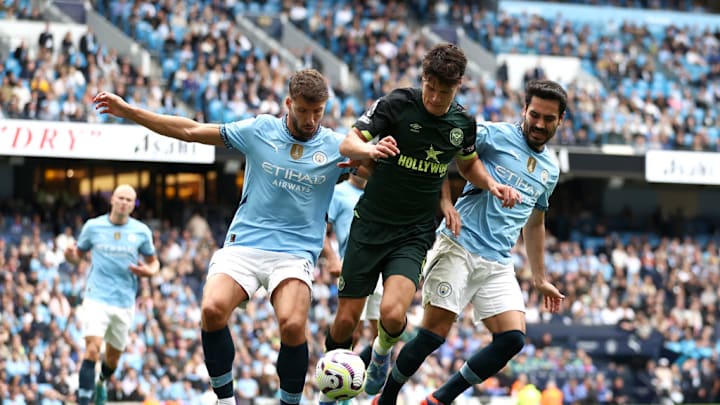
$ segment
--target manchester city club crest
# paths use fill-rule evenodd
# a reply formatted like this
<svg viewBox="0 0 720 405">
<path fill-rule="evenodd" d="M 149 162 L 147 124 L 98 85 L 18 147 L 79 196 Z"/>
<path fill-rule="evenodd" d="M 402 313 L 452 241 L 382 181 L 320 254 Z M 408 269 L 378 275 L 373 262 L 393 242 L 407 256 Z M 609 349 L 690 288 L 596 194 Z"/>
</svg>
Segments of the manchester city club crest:
<svg viewBox="0 0 720 405">
<path fill-rule="evenodd" d="M 453 128 L 450 132 L 450 134 L 449 139 L 452 145 L 456 146 L 456 147 L 461 145 L 462 144 L 463 136 L 463 131 L 459 128 Z"/>
<path fill-rule="evenodd" d="M 549 172 L 546 170 L 542 170 L 541 175 L 541 181 L 543 184 L 547 183 L 547 182 L 549 178 Z"/>
<path fill-rule="evenodd" d="M 449 296 L 452 292 L 452 286 L 447 282 L 440 282 L 437 287 L 436 292 L 438 296 L 444 298 Z"/>
<path fill-rule="evenodd" d="M 115 232 L 113 236 L 115 240 L 120 240 L 121 236 L 121 233 L 119 232 Z"/>
<path fill-rule="evenodd" d="M 290 156 L 295 160 L 297 160 L 301 158 L 303 154 L 304 147 L 301 145 L 297 144 L 293 144 L 290 150 Z"/>
<path fill-rule="evenodd" d="M 314 163 L 318 165 L 322 165 L 326 163 L 327 161 L 327 157 L 324 152 L 319 151 L 314 153 L 312 158 Z"/>
</svg>

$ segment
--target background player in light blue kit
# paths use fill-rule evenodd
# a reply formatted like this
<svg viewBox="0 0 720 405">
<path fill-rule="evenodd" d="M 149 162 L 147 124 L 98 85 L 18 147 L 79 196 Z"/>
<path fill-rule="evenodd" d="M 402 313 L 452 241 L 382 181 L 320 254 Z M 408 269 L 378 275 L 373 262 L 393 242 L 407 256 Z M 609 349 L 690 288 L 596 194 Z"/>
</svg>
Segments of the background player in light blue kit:
<svg viewBox="0 0 720 405">
<path fill-rule="evenodd" d="M 554 136 L 564 116 L 567 100 L 566 91 L 553 81 L 534 81 L 527 85 L 522 120 L 519 124 L 486 122 L 478 125 L 476 145 L 478 155 L 496 182 L 513 187 L 521 193 L 521 201 L 512 209 L 505 209 L 499 200 L 486 191 L 467 183 L 455 206 L 460 214 L 461 228 L 457 237 L 441 224 L 438 238 L 428 255 L 423 288 L 424 317 L 416 337 L 409 341 L 398 354 L 396 363 L 388 377 L 382 395 L 373 399 L 376 404 L 394 404 L 402 384 L 415 373 L 427 356 L 442 345 L 457 316 L 469 302 L 473 304 L 475 321 L 481 321 L 493 335 L 492 343 L 473 354 L 449 380 L 424 400 L 423 404 L 449 404 L 466 389 L 495 374 L 522 349 L 525 339 L 525 304 L 515 273 L 510 253 L 522 230 L 535 288 L 543 294 L 546 308 L 554 312 L 559 311 L 564 296 L 546 278 L 543 258 L 545 235 L 544 217 L 549 205 L 549 198 L 558 181 L 559 171 L 555 159 L 544 145 Z M 443 204 L 450 204 L 449 186 L 447 182 L 443 188 Z"/>
<path fill-rule="evenodd" d="M 323 254 L 328 261 L 327 268 L 330 274 L 338 277 L 341 273 L 342 259 L 346 249 L 355 206 L 363 193 L 367 180 L 356 174 L 350 174 L 347 180 L 336 185 L 328 212 L 328 223 L 331 224 L 337 240 L 339 257 L 334 252 L 327 238 L 323 250 Z M 363 320 L 369 321 L 371 340 L 377 336 L 377 324 L 380 314 L 380 306 L 383 290 L 382 280 L 379 279 L 375 289 L 366 302 L 361 317 L 361 321 L 357 326 L 353 334 L 353 345 L 355 345 L 360 337 L 365 326 Z M 367 367 L 371 357 L 371 345 L 367 345 L 361 352 L 360 356 Z"/>
<path fill-rule="evenodd" d="M 276 366 L 280 382 L 280 404 L 296 404 L 300 402 L 309 360 L 306 338 L 306 326 L 311 298 L 314 265 L 322 248 L 326 227 L 325 217 L 337 179 L 346 170 L 337 166 L 345 158 L 339 154 L 339 145 L 344 137 L 320 125 L 329 95 L 326 79 L 317 70 L 307 69 L 295 73 L 289 81 L 289 96 L 284 100 L 288 114 L 281 118 L 267 115 L 225 124 L 205 124 L 181 117 L 156 114 L 127 104 L 119 96 L 103 92 L 95 97 L 98 110 L 129 119 L 160 134 L 181 140 L 204 143 L 236 149 L 245 154 L 246 162 L 244 186 L 239 206 L 227 232 L 224 245 L 211 259 L 202 301 L 202 342 L 212 386 L 221 404 L 234 404 L 232 367 L 234 356 L 234 345 L 227 322 L 235 308 L 245 302 L 262 286 L 268 290 L 279 324 L 281 344 Z"/>
<path fill-rule="evenodd" d="M 129 331 L 133 321 L 138 282 L 137 276 L 151 276 L 157 272 L 159 267 L 150 229 L 142 222 L 130 217 L 136 202 L 136 192 L 130 185 L 120 185 L 114 191 L 110 199 L 111 209 L 109 214 L 90 219 L 84 224 L 76 245 L 69 246 L 65 252 L 66 261 L 77 265 L 87 252 L 92 251 L 91 264 L 82 307 L 82 326 L 85 339 L 85 350 L 79 376 L 78 404 L 87 405 L 93 396 L 96 404 L 103 404 L 106 400 L 105 382 L 117 368 L 119 359 L 126 345 Z M 104 339 L 106 344 L 104 359 L 99 380 L 95 384 L 95 370 Z M 143 256 L 144 261 L 139 260 L 139 255 Z"/>
</svg>

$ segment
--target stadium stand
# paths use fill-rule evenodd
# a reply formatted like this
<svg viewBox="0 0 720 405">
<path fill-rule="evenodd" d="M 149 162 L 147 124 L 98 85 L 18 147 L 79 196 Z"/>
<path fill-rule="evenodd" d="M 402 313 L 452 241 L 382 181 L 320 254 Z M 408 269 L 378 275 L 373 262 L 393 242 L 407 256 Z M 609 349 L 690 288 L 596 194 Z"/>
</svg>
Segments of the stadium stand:
<svg viewBox="0 0 720 405">
<path fill-rule="evenodd" d="M 36 41 L 19 43 L 1 53 L 0 117 L 58 121 L 105 122 L 92 109 L 90 98 L 100 90 L 110 90 L 157 112 L 194 114 L 195 119 L 211 122 L 229 121 L 260 113 L 280 114 L 284 83 L 292 68 L 274 53 L 261 51 L 232 22 L 235 15 L 286 15 L 321 46 L 342 57 L 362 85 L 357 95 L 335 86 L 326 124 L 344 131 L 367 105 L 391 87 L 416 84 L 418 59 L 424 52 L 427 40 L 416 27 L 420 24 L 462 27 L 467 35 L 494 54 L 515 52 L 578 57 L 583 68 L 603 85 L 594 89 L 569 82 L 569 126 L 553 140 L 556 144 L 583 147 L 612 144 L 630 145 L 637 154 L 652 148 L 720 151 L 717 126 L 720 60 L 718 26 L 702 29 L 676 25 L 642 26 L 627 20 L 614 25 L 573 20 L 573 15 L 542 15 L 502 11 L 495 13 L 466 1 L 406 2 L 317 1 L 153 2 L 102 0 L 92 3 L 97 11 L 152 53 L 162 70 L 159 78 L 150 77 L 108 45 L 93 42 L 92 30 L 82 27 L 81 34 L 53 30 L 53 21 Z M 718 226 L 707 218 L 630 221 L 631 215 L 608 217 L 598 213 L 566 212 L 552 219 L 546 255 L 548 271 L 572 304 L 554 318 L 537 310 L 539 298 L 531 288 L 525 254 L 519 246 L 513 254 L 528 302 L 529 339 L 522 353 L 499 374 L 466 393 L 465 399 L 517 397 L 529 383 L 547 391 L 556 385 L 568 403 L 655 403 L 665 401 L 705 403 L 720 402 L 718 303 L 720 259 Z M 74 402 L 82 344 L 77 314 L 88 269 L 87 262 L 75 268 L 64 262 L 63 247 L 78 234 L 83 220 L 105 211 L 107 203 L 99 196 L 46 206 L 29 201 L 0 200 L 0 399 L 11 404 L 57 404 Z M 198 337 L 199 301 L 207 262 L 223 235 L 223 219 L 233 207 L 222 207 L 217 215 L 190 215 L 189 208 L 176 215 L 181 221 L 153 217 L 149 207 L 140 207 L 138 215 L 152 224 L 163 271 L 156 277 L 141 283 L 131 343 L 112 381 L 109 400 L 154 403 L 213 403 Z M 271 402 L 279 395 L 274 363 L 279 343 L 267 297 L 259 295 L 231 322 L 236 340 L 236 383 L 238 404 Z M 402 392 L 405 403 L 415 404 L 462 365 L 461 358 L 492 337 L 472 325 L 470 312 L 464 313 L 444 346 L 427 361 Z M 500 64 L 496 80 L 473 80 L 458 97 L 481 120 L 515 120 L 523 94 L 510 86 Z M 320 337 L 334 314 L 337 292 L 334 281 L 320 270 L 311 315 L 311 364 L 323 353 Z M 0 9 L 0 18 L 45 25 L 45 18 L 27 0 L 6 2 Z M 620 0 L 609 3 L 627 8 L 697 11 L 697 2 Z M 415 325 L 421 315 L 419 295 L 409 318 Z M 305 395 L 310 404 L 317 392 L 310 377 Z M 531 69 L 525 78 L 548 74 L 542 69 Z M 577 0 L 574 5 L 604 3 Z M 417 11 L 431 8 L 428 18 Z"/>
</svg>

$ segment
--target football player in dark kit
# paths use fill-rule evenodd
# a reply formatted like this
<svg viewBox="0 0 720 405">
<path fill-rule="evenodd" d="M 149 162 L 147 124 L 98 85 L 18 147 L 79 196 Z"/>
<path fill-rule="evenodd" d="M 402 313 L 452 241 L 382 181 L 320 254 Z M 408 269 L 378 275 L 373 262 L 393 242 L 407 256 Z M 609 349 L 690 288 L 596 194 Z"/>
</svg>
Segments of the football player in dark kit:
<svg viewBox="0 0 720 405">
<path fill-rule="evenodd" d="M 374 170 L 356 207 L 339 286 L 339 303 L 335 319 L 326 338 L 326 350 L 350 347 L 353 331 L 359 320 L 367 296 L 373 292 L 379 275 L 383 277 L 384 291 L 381 303 L 377 337 L 373 344 L 372 360 L 368 368 L 367 394 L 377 394 L 385 381 L 391 348 L 398 341 L 406 326 L 406 313 L 417 289 L 425 256 L 435 240 L 435 214 L 438 207 L 441 188 L 450 164 L 454 160 L 461 175 L 477 187 L 488 190 L 510 209 L 520 197 L 515 189 L 498 183 L 490 176 L 475 152 L 476 122 L 454 98 L 464 76 L 467 60 L 462 50 L 453 44 L 438 44 L 422 58 L 422 87 L 397 89 L 376 101 L 374 105 L 359 118 L 340 146 L 341 153 L 356 161 L 375 160 Z M 459 226 L 457 212 L 443 209 L 449 227 L 457 233 Z M 322 403 L 332 402 L 323 397 Z M 368 143 L 378 137 L 377 143 Z"/>
</svg>

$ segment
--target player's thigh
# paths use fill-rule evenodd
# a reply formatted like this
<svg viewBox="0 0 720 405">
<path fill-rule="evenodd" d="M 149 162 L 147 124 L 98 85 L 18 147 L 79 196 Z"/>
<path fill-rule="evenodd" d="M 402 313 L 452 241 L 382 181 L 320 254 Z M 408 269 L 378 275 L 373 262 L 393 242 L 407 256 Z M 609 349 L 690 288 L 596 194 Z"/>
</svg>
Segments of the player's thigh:
<svg viewBox="0 0 720 405">
<path fill-rule="evenodd" d="M 343 263 L 342 273 L 338 282 L 338 294 L 340 298 L 365 298 L 373 292 L 381 273 L 381 269 L 380 264 L 386 256 L 391 250 L 388 246 L 380 245 L 371 245 L 362 243 L 352 239 L 349 239 Z"/>
<path fill-rule="evenodd" d="M 525 308 L 524 299 L 519 285 L 516 278 L 513 263 L 504 264 L 484 261 L 482 258 L 474 257 L 476 266 L 483 266 L 489 269 L 488 273 L 483 277 L 470 280 L 469 285 L 475 292 L 472 298 L 473 310 L 475 320 L 481 320 L 491 332 L 497 333 L 509 330 L 518 330 L 525 331 Z"/>
<path fill-rule="evenodd" d="M 428 251 L 432 246 L 435 239 L 435 235 L 432 229 L 422 229 L 408 235 L 391 246 L 391 251 L 387 254 L 382 271 L 384 282 L 385 297 L 390 291 L 387 281 L 391 276 L 401 276 L 411 281 L 416 291 L 419 284 L 422 272 Z"/>
<path fill-rule="evenodd" d="M 470 254 L 461 246 L 441 233 L 427 256 L 427 260 L 424 271 L 423 294 L 423 306 L 427 308 L 431 306 L 456 315 L 460 313 L 470 301 L 472 294 L 468 289 L 468 280 L 476 270 L 470 260 Z"/>
<path fill-rule="evenodd" d="M 281 327 L 284 322 L 289 320 L 292 324 L 305 323 L 307 319 L 312 294 L 313 272 L 314 268 L 311 262 L 306 259 L 281 253 L 275 253 L 273 258 L 266 261 L 272 270 L 265 286 L 269 293 L 276 315 L 281 322 Z"/>
<path fill-rule="evenodd" d="M 210 261 L 207 279 L 203 291 L 202 307 L 212 306 L 219 309 L 225 314 L 229 314 L 236 307 L 242 304 L 255 293 L 261 284 L 261 279 L 266 277 L 270 270 L 264 265 L 263 261 L 265 252 L 256 249 L 252 249 L 239 246 L 230 246 L 219 250 L 214 253 Z"/>
</svg>

